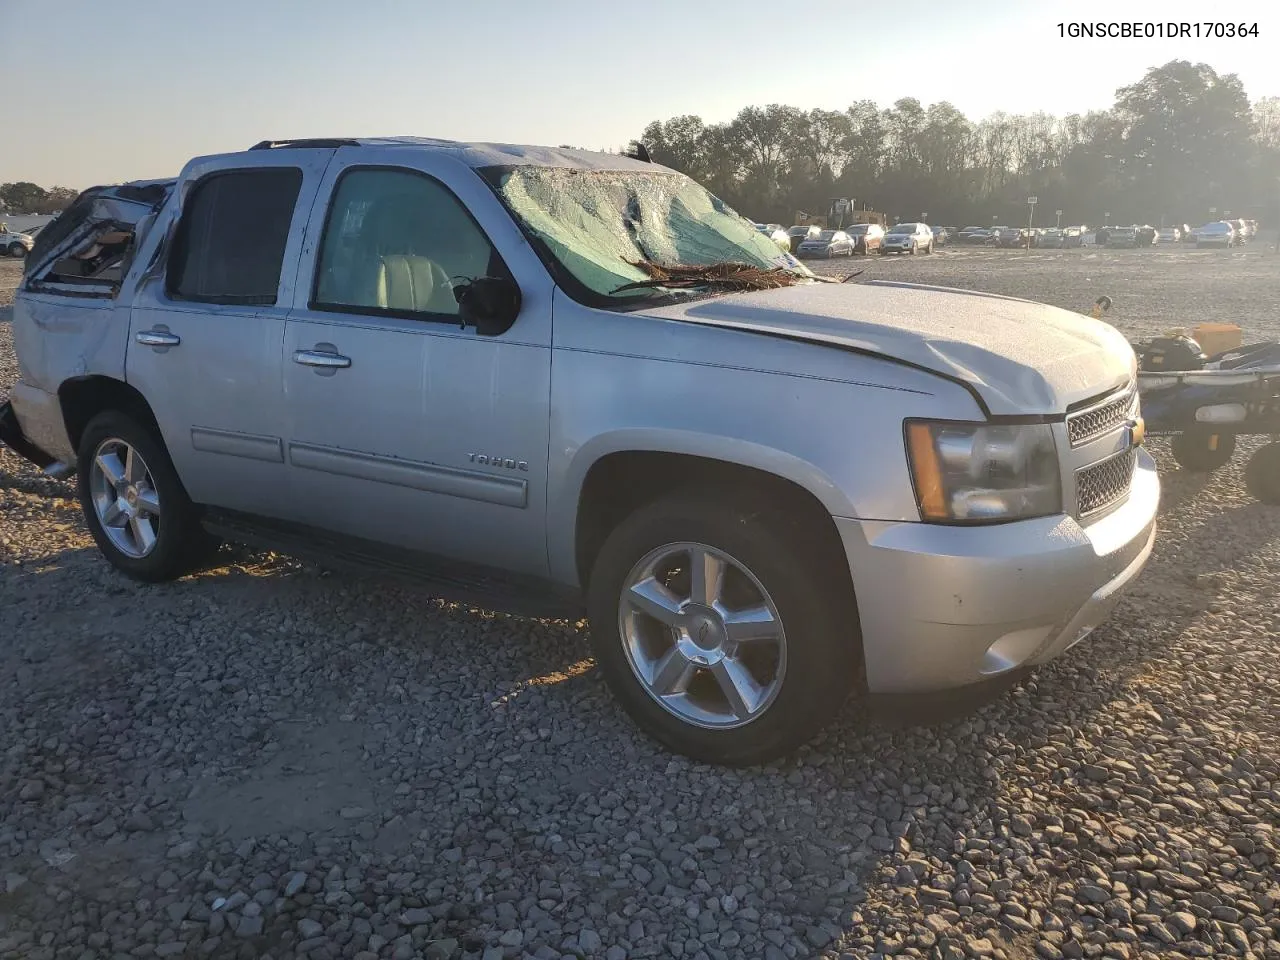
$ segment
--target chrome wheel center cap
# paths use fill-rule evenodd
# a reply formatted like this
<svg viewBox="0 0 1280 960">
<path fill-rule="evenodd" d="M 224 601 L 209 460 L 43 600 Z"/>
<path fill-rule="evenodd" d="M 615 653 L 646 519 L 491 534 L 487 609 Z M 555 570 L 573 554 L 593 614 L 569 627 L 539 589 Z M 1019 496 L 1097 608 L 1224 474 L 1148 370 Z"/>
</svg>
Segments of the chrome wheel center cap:
<svg viewBox="0 0 1280 960">
<path fill-rule="evenodd" d="M 710 652 L 718 651 L 725 643 L 726 633 L 722 618 L 711 609 L 695 607 L 687 611 L 687 620 L 685 629 L 689 638 L 699 651 Z"/>
</svg>

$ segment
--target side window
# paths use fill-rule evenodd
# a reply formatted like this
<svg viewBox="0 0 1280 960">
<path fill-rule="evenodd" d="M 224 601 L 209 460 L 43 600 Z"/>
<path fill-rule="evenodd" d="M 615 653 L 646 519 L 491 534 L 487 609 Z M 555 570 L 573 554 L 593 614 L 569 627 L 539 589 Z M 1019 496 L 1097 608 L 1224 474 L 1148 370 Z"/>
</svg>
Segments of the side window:
<svg viewBox="0 0 1280 960">
<path fill-rule="evenodd" d="M 218 303 L 275 304 L 283 259 L 303 173 L 295 168 L 267 168 L 214 174 L 198 183 L 187 199 L 168 264 L 167 291 L 176 299 Z"/>
<path fill-rule="evenodd" d="M 495 249 L 458 199 L 443 185 L 426 175 L 402 170 L 355 168 L 342 175 L 334 192 L 321 243 L 312 307 L 347 312 L 409 314 L 444 320 L 458 318 L 459 308 L 453 293 L 453 282 L 482 276 L 509 276 Z"/>
</svg>

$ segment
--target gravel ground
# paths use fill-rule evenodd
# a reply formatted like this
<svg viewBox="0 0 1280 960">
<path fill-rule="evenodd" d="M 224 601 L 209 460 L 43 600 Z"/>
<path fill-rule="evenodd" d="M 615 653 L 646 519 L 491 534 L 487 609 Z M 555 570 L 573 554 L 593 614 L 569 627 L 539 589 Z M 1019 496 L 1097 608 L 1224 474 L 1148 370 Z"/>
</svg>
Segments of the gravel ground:
<svg viewBox="0 0 1280 960">
<path fill-rule="evenodd" d="M 940 714 L 930 726 L 867 720 L 854 709 L 789 762 L 749 772 L 708 768 L 662 753 L 626 723 L 591 664 L 583 625 L 524 620 L 443 603 L 387 584 L 338 578 L 281 557 L 228 550 L 220 567 L 168 586 L 140 586 L 114 574 L 94 552 L 67 484 L 51 482 L 0 450 L 0 959 L 172 957 L 374 958 L 735 957 L 1280 958 L 1280 682 L 1279 511 L 1248 499 L 1236 464 L 1205 482 L 1168 467 L 1162 532 L 1152 564 L 1107 627 L 990 704 Z M 1084 311 L 1101 292 L 1115 298 L 1114 322 L 1131 334 L 1223 316 L 1243 321 L 1249 335 L 1277 336 L 1280 259 L 1255 245 L 1242 252 L 953 252 L 853 265 L 870 274 L 1022 294 Z M 17 377 L 9 328 L 0 314 L 0 386 Z M 13 285 L 16 266 L 0 260 L 0 284 Z"/>
</svg>

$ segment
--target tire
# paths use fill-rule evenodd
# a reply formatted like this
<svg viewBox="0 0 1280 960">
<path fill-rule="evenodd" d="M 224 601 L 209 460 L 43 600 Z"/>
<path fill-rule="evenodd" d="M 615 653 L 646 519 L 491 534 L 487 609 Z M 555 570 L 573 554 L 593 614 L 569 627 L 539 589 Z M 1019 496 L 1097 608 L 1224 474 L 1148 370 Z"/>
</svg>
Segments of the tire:
<svg viewBox="0 0 1280 960">
<path fill-rule="evenodd" d="M 909 246 L 908 251 L 910 255 L 914 256 L 917 252 L 917 248 L 914 243 Z"/>
<path fill-rule="evenodd" d="M 219 542 L 201 528 L 198 509 L 190 500 L 163 445 L 153 431 L 122 411 L 111 410 L 96 415 L 83 431 L 77 459 L 78 493 L 85 520 L 93 539 L 108 562 L 129 577 L 144 582 L 161 582 L 176 579 L 209 560 Z M 121 524 L 108 523 L 111 515 L 125 518 Z M 119 484 L 110 483 L 109 474 L 118 475 Z"/>
<path fill-rule="evenodd" d="M 861 662 L 859 633 L 851 589 L 841 591 L 832 558 L 815 556 L 813 533 L 800 523 L 785 520 L 775 506 L 683 492 L 638 509 L 611 532 L 597 556 L 589 582 L 588 609 L 595 656 L 616 698 L 641 730 L 671 750 L 700 761 L 737 766 L 760 764 L 787 754 L 811 738 L 834 717 L 854 685 Z M 696 564 L 684 549 L 698 548 L 728 564 L 721 605 L 733 610 L 748 606 L 776 611 L 781 640 L 757 640 L 743 660 L 730 651 L 743 649 L 730 642 L 703 655 L 708 622 L 695 605 L 687 571 L 664 577 L 662 571 L 687 570 Z M 625 588 L 640 582 L 668 584 L 664 611 L 683 610 L 683 628 L 668 625 L 622 600 Z M 734 712 L 713 664 L 731 660 L 738 675 L 749 665 L 757 709 L 744 709 L 745 696 Z M 641 671 L 674 664 L 678 680 L 667 682 L 666 702 L 641 677 Z M 675 629 L 683 629 L 683 648 L 704 659 L 699 666 L 676 652 Z M 710 638 L 723 637 L 722 622 L 711 617 Z M 694 639 L 691 624 L 698 624 L 700 641 Z M 697 710 L 702 722 L 687 715 Z"/>
<path fill-rule="evenodd" d="M 1247 463 L 1245 469 L 1246 488 L 1251 495 L 1261 502 L 1274 505 L 1280 503 L 1280 442 L 1270 442 L 1257 450 Z"/>
<path fill-rule="evenodd" d="M 1172 443 L 1172 453 L 1177 463 L 1189 472 L 1204 473 L 1211 472 L 1223 466 L 1231 460 L 1236 446 L 1236 437 L 1231 434 L 1218 433 L 1204 428 L 1194 428 L 1174 437 Z"/>
<path fill-rule="evenodd" d="M 8 247 L 8 253 L 11 257 L 18 258 L 25 258 L 26 254 L 26 249 L 22 244 L 15 242 Z"/>
</svg>

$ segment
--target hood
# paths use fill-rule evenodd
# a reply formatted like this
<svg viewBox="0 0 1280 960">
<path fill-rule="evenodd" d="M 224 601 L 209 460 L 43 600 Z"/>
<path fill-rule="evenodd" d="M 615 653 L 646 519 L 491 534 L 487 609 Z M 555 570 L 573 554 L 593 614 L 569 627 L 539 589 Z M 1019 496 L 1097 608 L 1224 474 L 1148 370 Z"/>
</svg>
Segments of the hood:
<svg viewBox="0 0 1280 960">
<path fill-rule="evenodd" d="M 1062 414 L 1072 405 L 1125 385 L 1136 375 L 1136 358 L 1130 345 L 1112 325 L 1058 308 L 1020 299 L 947 288 L 880 281 L 853 284 L 815 283 L 725 296 L 648 310 L 650 316 L 803 340 L 878 355 L 933 371 L 968 385 L 992 415 Z"/>
</svg>

